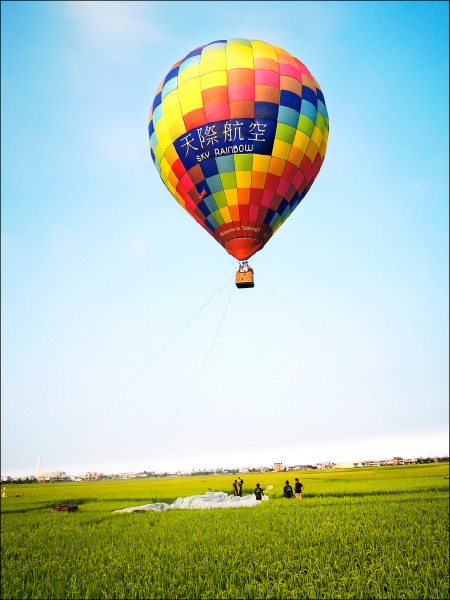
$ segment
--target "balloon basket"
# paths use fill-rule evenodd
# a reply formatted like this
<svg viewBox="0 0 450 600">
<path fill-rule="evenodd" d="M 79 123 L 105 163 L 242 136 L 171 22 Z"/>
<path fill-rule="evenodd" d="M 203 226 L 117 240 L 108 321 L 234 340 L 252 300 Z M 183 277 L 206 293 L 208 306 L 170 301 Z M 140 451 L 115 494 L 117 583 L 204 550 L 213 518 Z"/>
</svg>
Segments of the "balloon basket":
<svg viewBox="0 0 450 600">
<path fill-rule="evenodd" d="M 253 270 L 248 270 L 247 272 L 243 272 L 239 271 L 236 274 L 235 283 L 238 288 L 254 288 L 254 281 Z"/>
</svg>

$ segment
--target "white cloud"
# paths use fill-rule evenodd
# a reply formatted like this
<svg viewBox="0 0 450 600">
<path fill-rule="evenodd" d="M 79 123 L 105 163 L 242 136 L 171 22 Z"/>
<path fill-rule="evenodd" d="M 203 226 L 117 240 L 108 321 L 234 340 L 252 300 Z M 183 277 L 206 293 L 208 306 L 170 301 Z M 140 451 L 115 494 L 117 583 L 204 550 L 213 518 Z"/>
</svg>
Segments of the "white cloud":
<svg viewBox="0 0 450 600">
<path fill-rule="evenodd" d="M 79 1 L 68 1 L 66 13 L 76 29 L 80 42 L 91 46 L 111 57 L 119 59 L 128 54 L 131 48 L 140 43 L 153 44 L 161 42 L 165 37 L 163 32 L 149 20 L 149 3 L 113 1 L 108 0 L 103 2 L 83 0 Z"/>
</svg>

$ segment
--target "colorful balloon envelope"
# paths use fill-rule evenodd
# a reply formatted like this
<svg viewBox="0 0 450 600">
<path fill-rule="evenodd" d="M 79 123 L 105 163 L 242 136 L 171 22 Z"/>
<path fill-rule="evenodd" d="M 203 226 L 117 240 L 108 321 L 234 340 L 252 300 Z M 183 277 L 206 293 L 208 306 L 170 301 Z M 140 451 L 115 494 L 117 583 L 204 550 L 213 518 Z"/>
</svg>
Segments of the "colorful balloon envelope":
<svg viewBox="0 0 450 600">
<path fill-rule="evenodd" d="M 215 41 L 194 50 L 172 67 L 159 86 L 150 111 L 149 130 L 151 154 L 162 181 L 181 206 L 237 260 L 246 260 L 263 247 L 273 234 L 295 209 L 311 187 L 324 161 L 329 129 L 329 120 L 323 94 L 318 83 L 304 64 L 281 48 L 258 40 L 233 39 Z"/>
</svg>

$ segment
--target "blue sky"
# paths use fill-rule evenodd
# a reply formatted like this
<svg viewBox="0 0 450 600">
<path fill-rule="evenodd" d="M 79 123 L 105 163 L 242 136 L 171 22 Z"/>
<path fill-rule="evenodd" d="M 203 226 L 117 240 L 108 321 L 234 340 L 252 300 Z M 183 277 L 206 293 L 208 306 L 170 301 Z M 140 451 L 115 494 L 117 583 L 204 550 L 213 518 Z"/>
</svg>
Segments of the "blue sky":
<svg viewBox="0 0 450 600">
<path fill-rule="evenodd" d="M 448 454 L 448 114 L 448 2 L 7 2 L 1 2 L 2 392 L 2 474 L 34 474 L 39 455 L 43 471 L 63 470 L 69 473 L 191 469 L 307 463 Z M 264 249 L 251 260 L 257 285 L 251 290 L 237 290 L 232 282 L 237 263 L 181 209 L 163 185 L 150 158 L 147 133 L 148 114 L 157 86 L 173 64 L 193 49 L 215 40 L 241 37 L 262 40 L 282 47 L 305 63 L 322 86 L 331 120 L 326 161 L 309 194 Z"/>
</svg>

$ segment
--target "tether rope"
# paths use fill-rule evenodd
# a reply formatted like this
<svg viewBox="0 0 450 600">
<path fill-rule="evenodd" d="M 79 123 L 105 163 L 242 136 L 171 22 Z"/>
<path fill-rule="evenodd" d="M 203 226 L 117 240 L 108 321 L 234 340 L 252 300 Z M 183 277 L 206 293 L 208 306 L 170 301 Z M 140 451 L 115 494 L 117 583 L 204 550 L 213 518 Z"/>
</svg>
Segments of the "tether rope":
<svg viewBox="0 0 450 600">
<path fill-rule="evenodd" d="M 93 415 L 89 417 L 72 436 L 68 438 L 65 442 L 44 464 L 42 469 L 48 468 L 52 461 L 71 443 L 85 430 L 87 426 L 92 424 L 107 407 L 111 408 L 111 402 L 114 402 L 118 396 L 153 360 L 157 358 L 166 347 L 183 331 L 230 282 L 232 278 L 228 278 L 224 284 L 181 326 L 161 347 L 136 370 L 134 374 L 129 377 L 106 401 Z"/>
<path fill-rule="evenodd" d="M 373 399 L 397 422 L 414 441 L 420 445 L 424 452 L 428 452 L 423 445 L 409 430 L 402 422 L 368 387 L 344 362 L 319 336 L 305 321 L 298 316 L 295 312 L 258 274 L 258 280 L 261 280 L 264 284 L 272 293 L 285 307 L 310 333 L 333 357 L 354 379 L 365 391 Z"/>
<path fill-rule="evenodd" d="M 130 465 L 130 469 L 148 453 L 151 449 L 155 447 L 174 421 L 176 417 L 189 398 L 201 376 L 208 361 L 211 355 L 217 340 L 230 304 L 231 298 L 234 290 L 234 286 L 231 286 L 229 297 L 215 334 L 213 339 L 200 368 L 190 387 L 181 402 L 175 410 L 163 429 L 159 433 L 157 437 L 153 441 L 137 459 Z"/>
</svg>

